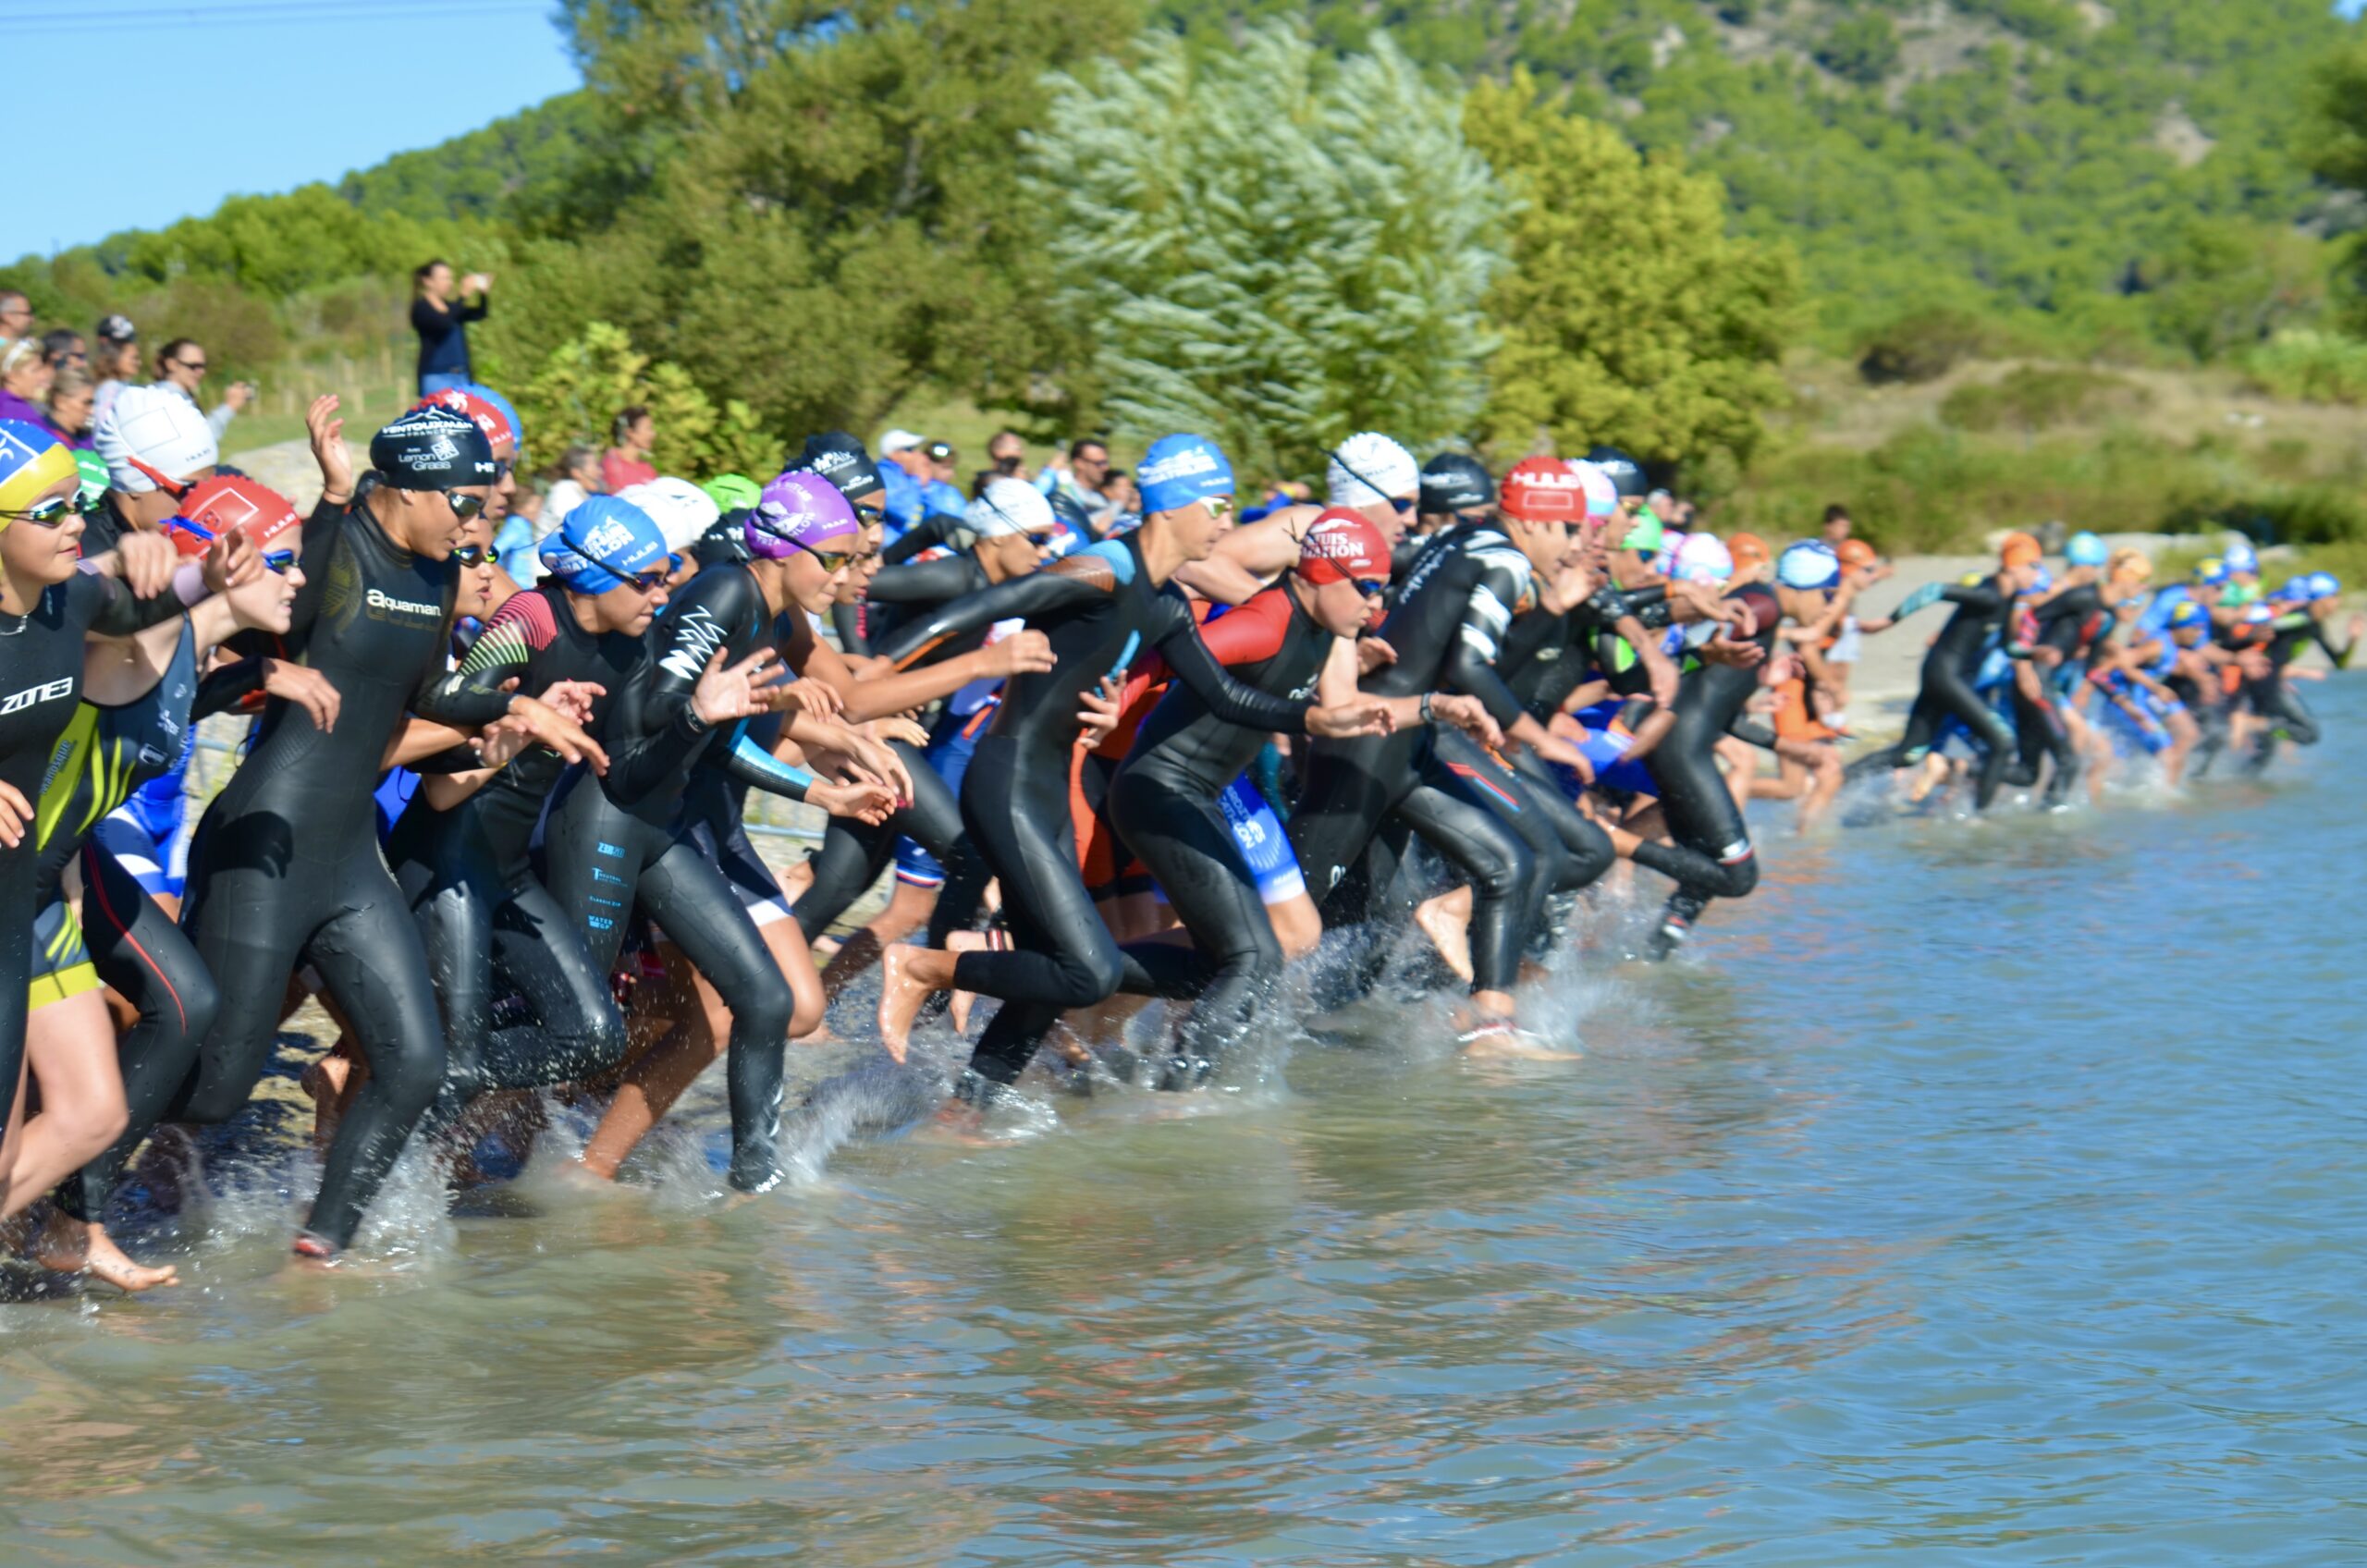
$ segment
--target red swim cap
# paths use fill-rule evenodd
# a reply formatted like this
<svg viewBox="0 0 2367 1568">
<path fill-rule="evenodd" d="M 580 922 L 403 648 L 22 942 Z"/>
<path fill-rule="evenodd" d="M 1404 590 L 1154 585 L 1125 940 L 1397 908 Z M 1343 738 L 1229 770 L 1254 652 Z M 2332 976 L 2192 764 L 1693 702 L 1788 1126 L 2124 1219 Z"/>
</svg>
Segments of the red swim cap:
<svg viewBox="0 0 2367 1568">
<path fill-rule="evenodd" d="M 241 476 L 219 476 L 200 481 L 184 495 L 177 514 L 215 538 L 233 528 L 242 531 L 259 549 L 270 549 L 277 536 L 300 525 L 301 519 L 290 501 L 257 481 Z M 182 555 L 203 555 L 211 542 L 191 530 L 175 528 L 171 536 Z"/>
<path fill-rule="evenodd" d="M 1527 521 L 1574 523 L 1586 520 L 1587 503 L 1583 480 L 1572 464 L 1560 459 L 1541 456 L 1524 459 L 1507 473 L 1501 488 L 1500 508 L 1509 516 Z"/>
<path fill-rule="evenodd" d="M 423 398 L 414 408 L 438 407 L 462 415 L 477 424 L 484 435 L 497 459 L 514 455 L 517 435 L 504 414 L 492 404 L 457 387 L 450 387 Z"/>
<path fill-rule="evenodd" d="M 1386 582 L 1390 574 L 1391 548 L 1378 529 L 1358 512 L 1341 508 L 1331 508 L 1320 513 L 1302 541 L 1299 575 L 1316 586 L 1350 579 Z"/>
</svg>

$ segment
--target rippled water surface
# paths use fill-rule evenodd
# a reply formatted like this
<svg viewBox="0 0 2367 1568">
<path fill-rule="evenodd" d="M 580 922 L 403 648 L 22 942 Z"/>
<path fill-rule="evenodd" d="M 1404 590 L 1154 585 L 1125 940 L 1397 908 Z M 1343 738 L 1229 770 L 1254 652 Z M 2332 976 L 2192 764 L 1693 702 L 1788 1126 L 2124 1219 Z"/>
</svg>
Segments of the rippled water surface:
<svg viewBox="0 0 2367 1568">
<path fill-rule="evenodd" d="M 559 1195 L 536 1176 L 422 1230 L 374 1274 L 316 1278 L 282 1267 L 286 1223 L 270 1200 L 226 1198 L 187 1234 L 153 1230 L 138 1244 L 179 1258 L 185 1285 L 137 1302 L 90 1294 L 0 1308 L 9 1562 L 523 1561 L 1129 1563 L 1901 1562 L 2351 1563 L 2367 1560 L 2359 869 L 2367 859 L 2367 689 L 2324 688 L 2330 741 L 2266 780 L 2064 817 L 1884 823 L 1798 841 L 1767 822 L 1768 881 L 1746 906 L 1716 908 L 1691 959 L 1660 973 L 1597 962 L 1555 994 L 1560 1027 L 1590 1053 L 1575 1068 L 1478 1069 L 1446 1056 L 1443 1023 L 1418 1007 L 1367 1014 L 1360 1041 L 1297 1045 L 1279 1087 L 1174 1101 L 1133 1093 L 1056 1102 L 1036 1133 L 982 1149 L 914 1137 L 848 1147 L 797 1190 L 726 1210 L 705 1197 L 706 1148 L 685 1137 L 612 1201 Z"/>
</svg>

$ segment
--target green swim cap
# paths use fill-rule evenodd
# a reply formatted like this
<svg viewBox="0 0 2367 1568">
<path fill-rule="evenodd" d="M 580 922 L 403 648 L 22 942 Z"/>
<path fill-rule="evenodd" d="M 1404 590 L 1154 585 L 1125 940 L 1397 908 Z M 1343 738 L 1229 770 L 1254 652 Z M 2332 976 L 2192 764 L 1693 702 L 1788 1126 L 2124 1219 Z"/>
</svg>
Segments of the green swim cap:
<svg viewBox="0 0 2367 1568">
<path fill-rule="evenodd" d="M 78 498 L 85 506 L 92 504 L 110 488 L 111 480 L 106 465 L 93 450 L 79 449 L 73 454 L 81 477 Z"/>
<path fill-rule="evenodd" d="M 1637 510 L 1630 532 L 1622 542 L 1621 549 L 1656 553 L 1662 548 L 1663 542 L 1663 524 L 1648 505 Z"/>
<path fill-rule="evenodd" d="M 761 497 L 761 488 L 754 481 L 742 474 L 729 473 L 709 480 L 698 487 L 724 512 L 754 508 Z"/>
</svg>

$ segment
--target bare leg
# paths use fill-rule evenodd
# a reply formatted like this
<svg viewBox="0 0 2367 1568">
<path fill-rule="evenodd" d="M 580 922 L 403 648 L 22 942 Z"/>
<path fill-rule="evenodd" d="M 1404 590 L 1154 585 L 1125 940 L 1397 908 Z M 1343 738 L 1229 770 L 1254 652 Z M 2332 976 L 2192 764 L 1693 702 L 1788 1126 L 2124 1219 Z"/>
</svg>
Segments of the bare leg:
<svg viewBox="0 0 2367 1568">
<path fill-rule="evenodd" d="M 1466 885 L 1432 898 L 1417 907 L 1414 921 L 1437 950 L 1442 962 L 1467 985 L 1474 979 L 1468 931 L 1473 900 L 1472 889 Z"/>
<path fill-rule="evenodd" d="M 26 1031 L 26 1060 L 43 1092 L 43 1110 L 27 1122 L 8 1169 L 6 1196 L 0 1218 L 11 1218 L 24 1211 L 62 1180 L 109 1148 L 129 1123 L 112 1024 L 102 993 L 94 988 L 40 1008 L 29 1014 Z"/>
<path fill-rule="evenodd" d="M 924 1003 L 937 991 L 952 987 L 957 953 L 900 943 L 889 946 L 881 955 L 882 990 L 878 1011 L 878 1024 L 884 1047 L 899 1062 L 905 1059 L 911 1028 Z"/>
<path fill-rule="evenodd" d="M 851 934 L 840 945 L 820 974 L 826 997 L 834 1000 L 839 993 L 856 975 L 878 962 L 883 948 L 926 925 L 938 898 L 937 890 L 897 882 L 888 906 L 865 926 Z"/>
<path fill-rule="evenodd" d="M 1286 962 L 1293 962 L 1312 953 L 1320 944 L 1324 929 L 1312 896 L 1303 893 L 1266 908 Z"/>
</svg>

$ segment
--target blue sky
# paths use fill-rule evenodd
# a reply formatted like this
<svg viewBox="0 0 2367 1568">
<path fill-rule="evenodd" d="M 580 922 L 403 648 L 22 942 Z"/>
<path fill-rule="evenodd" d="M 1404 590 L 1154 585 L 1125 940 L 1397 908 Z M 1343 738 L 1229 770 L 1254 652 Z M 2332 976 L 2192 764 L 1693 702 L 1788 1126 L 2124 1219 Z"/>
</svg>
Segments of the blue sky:
<svg viewBox="0 0 2367 1568">
<path fill-rule="evenodd" d="M 90 241 L 126 227 L 151 227 L 210 211 L 229 193 L 280 191 L 312 180 L 332 180 L 399 151 L 430 145 L 580 84 L 545 0 L 0 0 L 0 57 L 9 58 L 17 108 L 15 194 L 0 208 L 0 261 Z"/>
</svg>

